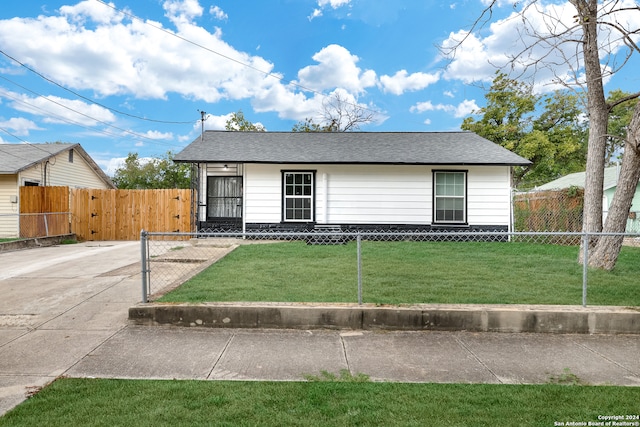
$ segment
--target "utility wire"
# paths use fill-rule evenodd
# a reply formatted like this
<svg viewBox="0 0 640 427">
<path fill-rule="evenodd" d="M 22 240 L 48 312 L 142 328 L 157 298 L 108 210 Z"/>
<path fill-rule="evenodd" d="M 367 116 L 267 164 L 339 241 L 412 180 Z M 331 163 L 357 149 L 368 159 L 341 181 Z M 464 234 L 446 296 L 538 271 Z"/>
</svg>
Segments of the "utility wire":
<svg viewBox="0 0 640 427">
<path fill-rule="evenodd" d="M 6 129 L 2 127 L 0 127 L 0 130 L 4 132 L 14 138 L 22 142 L 29 144 L 30 143 L 21 138 L 10 132 Z M 1 145 L 0 145 L 1 148 L 3 146 Z M 17 157 L 19 156 L 14 156 Z"/>
<path fill-rule="evenodd" d="M 51 155 L 50 151 L 45 150 L 37 144 L 33 144 L 8 131 L 8 130 L 0 126 L 0 131 L 2 131 L 14 138 L 22 142 L 26 145 L 30 146 L 43 152 L 49 155 Z M 32 159 L 27 159 L 23 157 L 7 151 L 2 147 L 9 144 L 0 144 L 0 153 L 3 153 L 27 162 L 32 162 Z"/>
<path fill-rule="evenodd" d="M 144 20 L 129 12 L 119 9 L 115 6 L 103 0 L 95 0 L 106 6 L 130 18 L 177 38 L 185 42 L 214 54 L 228 60 L 247 68 L 251 69 L 264 75 L 275 79 L 287 84 L 320 96 L 324 98 L 328 98 L 328 95 L 290 80 L 285 79 L 284 77 L 261 69 L 224 54 L 186 38 L 161 26 L 153 24 L 147 20 Z M 380 115 L 380 111 L 373 110 L 354 103 L 346 102 L 345 103 L 369 112 Z"/>
<path fill-rule="evenodd" d="M 33 73 L 52 84 L 56 85 L 64 90 L 69 92 L 78 97 L 115 113 L 137 119 L 151 122 L 169 124 L 191 124 L 197 121 L 170 121 L 151 119 L 142 117 L 121 111 L 97 102 L 74 91 L 65 87 L 59 83 L 47 77 L 8 54 L 2 50 L 0 50 L 0 54 L 1 54 Z"/>
<path fill-rule="evenodd" d="M 0 76 L 0 78 L 17 86 L 24 90 L 29 92 L 50 102 L 84 117 L 109 127 L 142 139 L 146 139 L 154 142 L 155 143 L 159 141 L 157 140 L 135 132 L 118 127 L 83 113 L 64 105 L 32 90 L 12 81 L 4 76 Z M 48 115 L 55 116 L 63 121 L 77 125 L 85 128 L 95 130 L 70 119 L 67 119 L 55 114 L 42 109 L 5 93 L 4 96 L 14 99 L 15 101 L 23 103 L 33 108 L 43 111 Z M 106 133 L 111 136 L 119 136 L 121 135 L 110 133 Z"/>
</svg>

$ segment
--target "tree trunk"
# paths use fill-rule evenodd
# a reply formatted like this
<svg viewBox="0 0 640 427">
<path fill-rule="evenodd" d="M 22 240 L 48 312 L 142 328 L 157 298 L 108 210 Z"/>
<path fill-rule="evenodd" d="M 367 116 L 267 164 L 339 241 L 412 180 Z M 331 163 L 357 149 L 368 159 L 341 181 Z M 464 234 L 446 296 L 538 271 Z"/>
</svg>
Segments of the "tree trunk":
<svg viewBox="0 0 640 427">
<path fill-rule="evenodd" d="M 605 224 L 603 231 L 613 233 L 624 233 L 629 213 L 637 186 L 640 180 L 640 103 L 638 103 L 628 129 L 627 142 L 625 146 L 620 174 L 614 196 Z M 589 266 L 609 270 L 614 269 L 623 241 L 623 236 L 603 236 L 598 242 L 593 253 L 588 259 Z"/>
<path fill-rule="evenodd" d="M 609 111 L 604 92 L 598 46 L 598 30 L 597 25 L 598 19 L 598 0 L 571 0 L 572 4 L 576 7 L 583 30 L 583 40 L 582 44 L 585 73 L 588 88 L 587 93 L 589 120 L 589 131 L 585 183 L 583 222 L 583 232 L 600 232 L 602 228 L 602 205 L 607 132 Z M 582 262 L 583 251 L 581 249 L 579 262 Z M 596 241 L 590 241 L 590 246 L 594 245 Z"/>
</svg>

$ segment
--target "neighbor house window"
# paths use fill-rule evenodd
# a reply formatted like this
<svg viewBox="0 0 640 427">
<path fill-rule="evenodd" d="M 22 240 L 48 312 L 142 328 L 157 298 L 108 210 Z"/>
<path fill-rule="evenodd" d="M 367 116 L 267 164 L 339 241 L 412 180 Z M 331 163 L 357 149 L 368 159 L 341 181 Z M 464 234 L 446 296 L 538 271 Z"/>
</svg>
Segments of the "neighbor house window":
<svg viewBox="0 0 640 427">
<path fill-rule="evenodd" d="M 434 222 L 441 223 L 466 223 L 466 189 L 467 191 L 466 181 L 467 171 L 434 171 Z"/>
<path fill-rule="evenodd" d="M 68 154 L 68 161 L 69 163 L 73 163 L 74 159 L 74 151 L 75 150 L 71 149 Z"/>
<path fill-rule="evenodd" d="M 285 171 L 283 174 L 283 217 L 284 221 L 293 221 L 306 222 L 313 221 L 314 217 L 314 182 L 315 172 L 311 171 Z"/>
</svg>

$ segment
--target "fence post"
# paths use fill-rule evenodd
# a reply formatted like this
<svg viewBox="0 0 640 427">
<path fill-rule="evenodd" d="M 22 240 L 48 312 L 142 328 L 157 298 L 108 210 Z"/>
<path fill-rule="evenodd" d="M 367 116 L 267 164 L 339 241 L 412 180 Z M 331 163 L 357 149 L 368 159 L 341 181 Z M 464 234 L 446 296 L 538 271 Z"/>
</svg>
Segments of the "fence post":
<svg viewBox="0 0 640 427">
<path fill-rule="evenodd" d="M 142 288 L 142 302 L 147 304 L 148 300 L 148 291 L 147 293 L 148 285 L 148 279 L 147 272 L 148 274 L 147 263 L 147 233 L 144 229 L 140 231 L 141 251 L 141 266 Z"/>
<path fill-rule="evenodd" d="M 588 254 L 589 240 L 589 236 L 586 231 L 583 235 L 583 273 L 582 296 L 582 306 L 585 307 L 587 306 L 587 285 L 588 263 Z"/>
<path fill-rule="evenodd" d="M 358 305 L 362 305 L 363 301 L 362 300 L 362 267 L 361 244 L 361 234 L 358 230 L 357 237 L 357 266 L 358 274 Z"/>
</svg>

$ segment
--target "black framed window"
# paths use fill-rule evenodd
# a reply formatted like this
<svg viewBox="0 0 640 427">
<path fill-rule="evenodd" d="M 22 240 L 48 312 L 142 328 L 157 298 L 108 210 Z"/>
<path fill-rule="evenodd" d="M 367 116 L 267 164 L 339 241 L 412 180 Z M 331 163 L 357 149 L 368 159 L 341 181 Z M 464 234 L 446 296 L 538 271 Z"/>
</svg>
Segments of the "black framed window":
<svg viewBox="0 0 640 427">
<path fill-rule="evenodd" d="M 309 222 L 314 220 L 315 186 L 315 171 L 283 171 L 283 220 L 287 222 Z"/>
<path fill-rule="evenodd" d="M 434 171 L 434 223 L 467 223 L 467 171 Z"/>
</svg>

